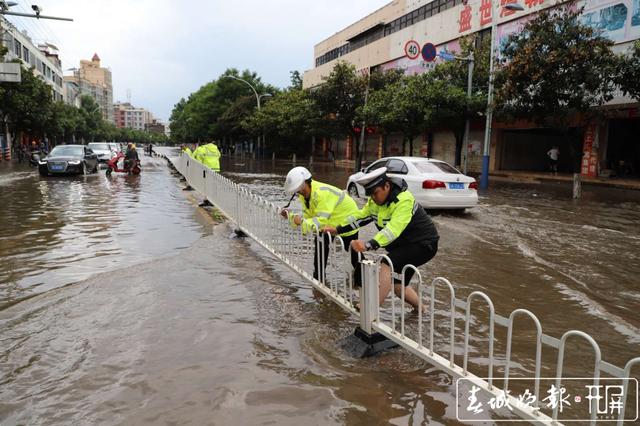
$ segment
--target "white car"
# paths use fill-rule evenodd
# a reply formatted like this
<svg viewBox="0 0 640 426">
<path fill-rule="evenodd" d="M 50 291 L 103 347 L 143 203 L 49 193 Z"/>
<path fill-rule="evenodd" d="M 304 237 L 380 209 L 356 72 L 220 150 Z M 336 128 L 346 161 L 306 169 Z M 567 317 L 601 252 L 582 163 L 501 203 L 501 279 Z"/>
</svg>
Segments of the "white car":
<svg viewBox="0 0 640 426">
<path fill-rule="evenodd" d="M 115 156 L 111 148 L 107 142 L 91 142 L 86 145 L 98 156 L 98 162 L 104 164 L 108 161 Z"/>
<path fill-rule="evenodd" d="M 387 176 L 401 178 L 408 184 L 408 189 L 414 196 L 420 205 L 427 209 L 455 209 L 463 211 L 464 209 L 473 207 L 478 204 L 477 183 L 474 178 L 465 175 L 447 163 L 439 160 L 419 157 L 386 157 L 376 161 L 359 172 L 350 176 L 347 183 L 347 190 L 352 197 L 365 198 L 364 188 L 355 182 L 364 174 L 381 167 L 388 167 Z"/>
<path fill-rule="evenodd" d="M 120 151 L 121 153 L 121 149 L 119 144 L 114 142 L 107 143 L 110 147 L 115 157 Z"/>
</svg>

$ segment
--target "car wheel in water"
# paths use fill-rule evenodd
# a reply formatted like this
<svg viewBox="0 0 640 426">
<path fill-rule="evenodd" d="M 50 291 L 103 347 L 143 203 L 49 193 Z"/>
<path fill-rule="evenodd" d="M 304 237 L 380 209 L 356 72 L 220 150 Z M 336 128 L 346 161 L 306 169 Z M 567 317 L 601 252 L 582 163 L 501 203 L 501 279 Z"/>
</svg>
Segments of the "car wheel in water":
<svg viewBox="0 0 640 426">
<path fill-rule="evenodd" d="M 87 175 L 89 173 L 87 167 L 86 163 L 84 161 L 82 164 L 82 173 L 83 175 Z"/>
<path fill-rule="evenodd" d="M 352 183 L 352 184 L 349 185 L 348 191 L 350 196 L 353 197 L 359 197 L 358 191 L 356 185 Z"/>
</svg>

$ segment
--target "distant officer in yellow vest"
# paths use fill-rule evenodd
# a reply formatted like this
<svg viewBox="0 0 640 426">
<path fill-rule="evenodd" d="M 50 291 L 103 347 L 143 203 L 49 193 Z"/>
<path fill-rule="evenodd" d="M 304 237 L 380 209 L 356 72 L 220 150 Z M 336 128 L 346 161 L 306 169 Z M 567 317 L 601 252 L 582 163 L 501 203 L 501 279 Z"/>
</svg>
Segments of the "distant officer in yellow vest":
<svg viewBox="0 0 640 426">
<path fill-rule="evenodd" d="M 209 143 L 202 145 L 197 148 L 193 154 L 194 159 L 195 159 L 214 171 L 219 172 L 220 170 L 220 158 L 221 154 L 217 146 L 213 142 L 209 142 Z"/>
<path fill-rule="evenodd" d="M 184 144 L 180 147 L 182 148 L 182 152 L 186 153 L 191 157 L 193 157 L 193 153 L 189 146 L 190 145 L 184 145 Z"/>
<path fill-rule="evenodd" d="M 301 226 L 303 233 L 314 232 L 326 225 L 336 227 L 342 225 L 347 226 L 350 222 L 350 217 L 358 212 L 358 208 L 355 202 L 345 191 L 330 185 L 313 180 L 310 171 L 303 167 L 294 167 L 287 175 L 284 187 L 286 193 L 294 197 L 297 193 L 303 209 L 302 215 L 292 213 L 285 209 L 280 213 L 283 217 L 288 218 L 292 226 L 296 227 Z M 314 258 L 314 270 L 313 277 L 324 282 L 324 268 L 319 267 L 318 245 L 316 240 Z M 344 242 L 345 249 L 349 250 L 349 244 L 358 238 L 358 229 L 351 229 L 339 234 Z M 326 266 L 329 250 L 329 237 L 326 233 L 323 238 L 324 246 L 322 266 Z M 356 283 L 359 279 L 358 254 L 353 250 L 352 255 L 352 264 L 356 270 Z"/>
</svg>

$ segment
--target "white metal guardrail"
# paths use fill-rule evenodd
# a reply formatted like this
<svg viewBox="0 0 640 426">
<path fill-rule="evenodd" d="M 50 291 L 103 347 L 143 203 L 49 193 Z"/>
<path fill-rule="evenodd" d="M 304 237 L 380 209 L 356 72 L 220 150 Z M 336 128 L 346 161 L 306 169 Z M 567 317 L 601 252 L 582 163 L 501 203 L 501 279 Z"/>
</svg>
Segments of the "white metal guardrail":
<svg viewBox="0 0 640 426">
<path fill-rule="evenodd" d="M 602 374 L 619 379 L 624 387 L 624 398 L 628 397 L 629 384 L 638 382 L 629 380 L 633 367 L 640 364 L 640 357 L 632 358 L 623 369 L 601 359 L 599 346 L 591 336 L 576 330 L 568 331 L 559 339 L 544 334 L 539 319 L 527 309 L 516 309 L 507 318 L 496 314 L 491 300 L 484 292 L 474 291 L 464 300 L 456 298 L 454 286 L 445 278 L 436 278 L 428 286 L 423 282 L 420 272 L 413 265 L 406 265 L 399 275 L 404 282 L 404 271 L 411 267 L 415 272 L 412 283 L 416 285 L 421 304 L 425 297 L 429 300 L 428 318 L 423 318 L 422 308 L 418 310 L 417 328 L 412 320 L 411 327 L 407 326 L 407 314 L 403 291 L 398 302 L 392 292 L 390 309 L 379 309 L 378 304 L 378 271 L 382 260 L 394 267 L 386 255 L 366 254 L 361 260 L 363 283 L 359 298 L 360 310 L 355 309 L 354 290 L 350 258 L 340 237 L 329 238 L 330 252 L 324 283 L 312 278 L 314 244 L 318 244 L 318 264 L 324 263 L 321 255 L 324 241 L 321 235 L 302 234 L 279 216 L 279 207 L 220 174 L 212 171 L 186 154 L 168 160 L 193 188 L 202 194 L 245 233 L 273 255 L 308 281 L 313 287 L 344 309 L 360 318 L 360 327 L 367 333 L 378 332 L 427 362 L 456 378 L 464 378 L 466 382 L 497 398 L 502 398 L 519 417 L 534 424 L 558 424 L 558 403 L 550 414 L 544 414 L 540 391 L 540 381 L 543 345 L 558 350 L 555 386 L 560 389 L 564 365 L 564 354 L 567 340 L 583 339 L 592 346 L 595 358 L 593 369 L 593 385 L 598 386 Z M 512 376 L 512 344 L 515 318 L 520 316 L 528 317 L 535 326 L 535 364 L 534 389 L 535 403 L 528 405 L 510 394 L 509 381 Z M 475 375 L 468 370 L 471 313 L 477 302 L 484 302 L 488 309 L 488 332 L 487 369 L 485 379 Z M 436 292 L 447 292 L 448 337 L 445 344 L 439 343 L 436 349 L 436 301 Z M 504 374 L 501 386 L 496 386 L 496 357 L 494 351 L 494 330 L 496 325 L 507 329 L 506 352 L 503 364 Z M 464 323 L 463 364 L 459 366 L 454 363 L 456 352 L 456 323 L 460 323 L 460 311 L 465 312 Z M 598 399 L 590 399 L 591 424 L 596 422 Z M 619 424 L 636 419 L 625 419 L 625 403 L 614 420 Z"/>
</svg>

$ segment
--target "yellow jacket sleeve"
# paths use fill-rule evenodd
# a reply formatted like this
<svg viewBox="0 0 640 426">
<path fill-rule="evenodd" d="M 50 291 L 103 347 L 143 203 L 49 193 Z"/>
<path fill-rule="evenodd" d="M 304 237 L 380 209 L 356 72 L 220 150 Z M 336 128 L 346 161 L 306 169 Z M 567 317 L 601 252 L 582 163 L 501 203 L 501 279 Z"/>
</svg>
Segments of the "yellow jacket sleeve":
<svg viewBox="0 0 640 426">
<path fill-rule="evenodd" d="M 373 239 L 382 247 L 387 246 L 400 236 L 411 220 L 414 212 L 414 206 L 417 206 L 413 198 L 406 198 L 401 200 L 396 204 L 391 216 L 391 218 L 384 228 L 375 235 Z"/>
</svg>

